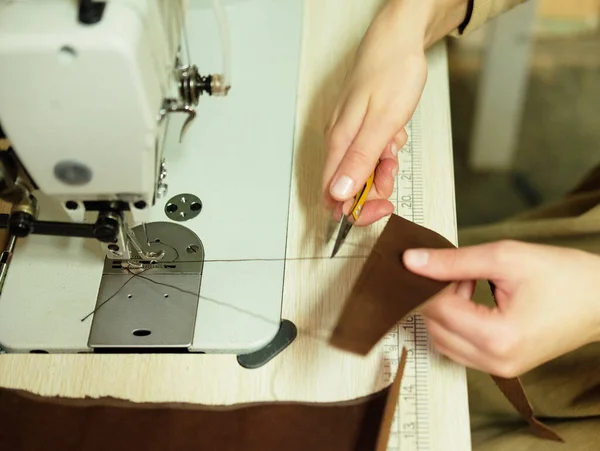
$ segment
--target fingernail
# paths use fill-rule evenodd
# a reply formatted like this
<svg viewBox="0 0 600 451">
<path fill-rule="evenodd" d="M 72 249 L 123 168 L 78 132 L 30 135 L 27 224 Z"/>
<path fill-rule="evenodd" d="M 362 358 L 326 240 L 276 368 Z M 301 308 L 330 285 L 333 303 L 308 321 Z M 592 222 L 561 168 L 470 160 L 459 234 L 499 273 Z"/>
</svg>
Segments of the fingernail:
<svg viewBox="0 0 600 451">
<path fill-rule="evenodd" d="M 337 179 L 331 188 L 331 192 L 332 196 L 339 198 L 346 198 L 349 194 L 354 185 L 354 181 L 350 177 L 346 176 L 342 176 Z"/>
<path fill-rule="evenodd" d="M 391 146 L 391 151 L 394 156 L 397 157 L 398 153 L 398 149 L 396 143 L 393 142 Z"/>
<path fill-rule="evenodd" d="M 394 178 L 397 176 L 398 172 L 398 166 L 395 166 L 393 169 L 392 174 Z"/>
<path fill-rule="evenodd" d="M 405 261 L 407 265 L 414 267 L 421 267 L 426 265 L 428 261 L 429 257 L 429 253 L 427 251 L 418 249 L 413 249 L 405 251 Z"/>
</svg>

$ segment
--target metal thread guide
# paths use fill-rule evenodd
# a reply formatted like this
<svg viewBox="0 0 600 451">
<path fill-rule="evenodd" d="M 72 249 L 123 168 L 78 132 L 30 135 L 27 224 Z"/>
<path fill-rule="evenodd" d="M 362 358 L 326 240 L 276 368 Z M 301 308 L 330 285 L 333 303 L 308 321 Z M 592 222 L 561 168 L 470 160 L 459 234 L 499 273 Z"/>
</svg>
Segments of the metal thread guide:
<svg viewBox="0 0 600 451">
<path fill-rule="evenodd" d="M 396 326 L 383 339 L 383 377 L 386 382 L 391 382 L 396 374 L 402 346 L 406 347 L 408 353 L 406 365 L 400 391 L 400 397 L 391 429 L 387 451 L 430 451 L 429 380 L 429 367 L 428 336 L 423 318 L 419 315 L 412 315 Z M 409 139 L 405 146 L 399 151 L 399 170 L 396 180 L 394 192 L 391 199 L 395 204 L 395 213 L 419 225 L 424 225 L 424 189 L 422 168 L 421 125 L 420 106 L 415 112 L 407 128 Z"/>
</svg>

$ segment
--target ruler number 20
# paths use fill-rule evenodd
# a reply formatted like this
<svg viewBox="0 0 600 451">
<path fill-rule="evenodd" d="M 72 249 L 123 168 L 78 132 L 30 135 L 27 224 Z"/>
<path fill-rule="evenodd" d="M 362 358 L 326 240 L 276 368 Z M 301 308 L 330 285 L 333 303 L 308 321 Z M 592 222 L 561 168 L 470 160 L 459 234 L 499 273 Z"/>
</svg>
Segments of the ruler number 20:
<svg viewBox="0 0 600 451">
<path fill-rule="evenodd" d="M 401 203 L 402 207 L 407 208 L 411 208 L 412 206 L 412 196 L 410 195 L 403 195 L 400 200 L 401 200 L 402 204 Z"/>
</svg>

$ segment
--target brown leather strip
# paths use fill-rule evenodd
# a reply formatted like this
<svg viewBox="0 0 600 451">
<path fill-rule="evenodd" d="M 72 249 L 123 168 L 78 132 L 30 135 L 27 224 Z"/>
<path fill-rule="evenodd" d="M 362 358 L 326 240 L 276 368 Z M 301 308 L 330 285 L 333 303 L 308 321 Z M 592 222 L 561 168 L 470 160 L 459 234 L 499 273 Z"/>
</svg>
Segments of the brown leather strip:
<svg viewBox="0 0 600 451">
<path fill-rule="evenodd" d="M 535 418 L 533 408 L 530 403 L 521 382 L 519 378 L 504 378 L 494 375 L 490 375 L 498 387 L 513 406 L 529 424 L 531 429 L 534 434 L 542 438 L 562 442 L 563 440 L 558 434 Z M 495 293 L 495 285 L 488 281 L 494 302 L 497 304 Z"/>
<path fill-rule="evenodd" d="M 567 197 L 583 193 L 596 191 L 600 190 L 600 164 L 599 164 L 586 174 L 584 178 L 571 190 L 567 193 Z"/>
<path fill-rule="evenodd" d="M 374 451 L 385 450 L 396 405 L 406 359 L 404 348 L 396 377 L 392 385 L 370 396 L 340 403 L 304 403 L 282 402 L 227 406 L 211 406 L 187 404 L 141 404 L 109 398 L 95 399 L 74 399 L 43 397 L 11 389 L 0 389 L 0 449 L 15 451 L 83 451 L 128 450 L 185 451 L 208 450 L 231 451 Z"/>
<path fill-rule="evenodd" d="M 407 357 L 407 351 L 405 347 L 403 347 L 395 379 L 389 390 L 387 401 L 377 440 L 375 451 L 387 451 L 391 429 L 400 395 L 401 382 L 404 373 Z"/>
<path fill-rule="evenodd" d="M 545 439 L 562 442 L 564 441 L 556 432 L 535 418 L 533 409 L 527 397 L 521 382 L 519 378 L 503 378 L 492 375 L 491 376 L 496 384 L 515 409 L 528 421 L 530 428 L 535 435 Z"/>
<path fill-rule="evenodd" d="M 331 337 L 331 343 L 339 348 L 362 355 L 367 354 L 392 327 L 449 284 L 428 279 L 414 274 L 406 269 L 402 261 L 402 254 L 407 250 L 413 248 L 449 248 L 455 246 L 439 234 L 396 215 L 392 215 L 387 223 L 352 290 L 341 314 L 339 322 Z M 552 430 L 535 419 L 533 411 L 519 379 L 505 379 L 493 376 L 495 382 L 514 407 L 529 423 L 533 432 L 543 438 L 562 441 L 560 437 Z"/>
</svg>

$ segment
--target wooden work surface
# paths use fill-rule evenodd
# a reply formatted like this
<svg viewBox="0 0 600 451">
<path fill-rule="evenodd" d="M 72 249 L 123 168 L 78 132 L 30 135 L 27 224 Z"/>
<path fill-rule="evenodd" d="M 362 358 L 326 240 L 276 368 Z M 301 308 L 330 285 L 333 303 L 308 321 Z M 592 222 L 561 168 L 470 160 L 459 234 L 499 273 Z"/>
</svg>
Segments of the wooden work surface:
<svg viewBox="0 0 600 451">
<path fill-rule="evenodd" d="M 243 370 L 232 355 L 6 355 L 0 356 L 0 386 L 19 388 L 42 394 L 75 397 L 112 396 L 136 401 L 161 402 L 165 401 L 222 404 L 285 400 L 328 402 L 354 398 L 374 392 L 386 384 L 381 375 L 381 351 L 375 350 L 365 359 L 331 348 L 325 340 L 336 321 L 344 300 L 365 259 L 290 260 L 286 263 L 283 316 L 298 325 L 299 336 L 289 349 L 261 369 Z M 322 243 L 329 218 L 319 207 L 321 167 L 325 154 L 323 131 L 336 100 L 354 51 L 379 5 L 361 0 L 307 0 L 305 15 L 294 163 L 294 181 L 288 233 L 288 258 L 328 255 L 331 247 Z M 445 46 L 441 43 L 429 52 L 429 78 L 420 104 L 425 200 L 424 217 L 427 226 L 456 243 L 456 230 L 449 97 Z M 467 396 L 464 370 L 431 351 L 430 387 L 431 449 L 458 450 L 463 451 L 470 448 Z M 352 231 L 351 241 L 362 246 L 346 246 L 341 252 L 367 256 L 368 248 L 384 225 L 385 220 L 369 228 Z"/>
</svg>

